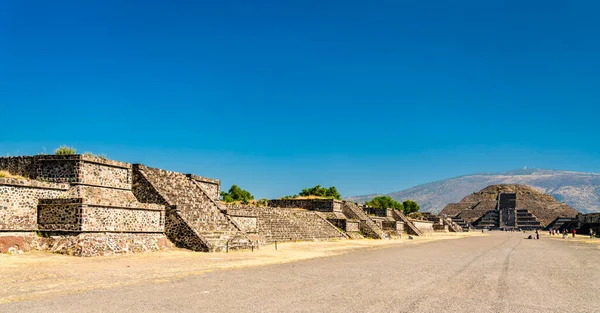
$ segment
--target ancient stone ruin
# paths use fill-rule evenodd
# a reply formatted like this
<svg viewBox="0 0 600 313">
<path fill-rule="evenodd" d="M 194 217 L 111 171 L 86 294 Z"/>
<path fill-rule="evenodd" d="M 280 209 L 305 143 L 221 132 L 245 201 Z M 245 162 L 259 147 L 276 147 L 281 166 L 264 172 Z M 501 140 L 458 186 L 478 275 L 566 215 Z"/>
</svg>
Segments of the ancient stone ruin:
<svg viewBox="0 0 600 313">
<path fill-rule="evenodd" d="M 0 178 L 0 252 L 17 249 L 22 250 L 36 249 L 78 256 L 95 256 L 159 250 L 175 246 L 195 251 L 220 251 L 232 249 L 250 249 L 277 241 L 351 239 L 363 238 L 386 239 L 399 237 L 403 234 L 422 235 L 435 231 L 462 231 L 462 227 L 448 219 L 431 216 L 427 219 L 411 220 L 397 210 L 369 208 L 352 202 L 329 199 L 299 199 L 271 200 L 266 207 L 243 205 L 229 205 L 220 202 L 220 181 L 191 174 L 183 174 L 136 164 L 120 162 L 89 155 L 38 155 L 0 158 L 0 170 L 9 172 L 11 177 Z"/>
<path fill-rule="evenodd" d="M 457 203 L 449 204 L 441 211 L 439 215 L 451 217 L 454 222 L 464 228 L 471 227 L 482 229 L 542 229 L 558 218 L 574 218 L 578 212 L 566 204 L 559 202 L 550 195 L 541 193 L 530 187 L 522 185 L 492 185 L 466 197 Z"/>
</svg>

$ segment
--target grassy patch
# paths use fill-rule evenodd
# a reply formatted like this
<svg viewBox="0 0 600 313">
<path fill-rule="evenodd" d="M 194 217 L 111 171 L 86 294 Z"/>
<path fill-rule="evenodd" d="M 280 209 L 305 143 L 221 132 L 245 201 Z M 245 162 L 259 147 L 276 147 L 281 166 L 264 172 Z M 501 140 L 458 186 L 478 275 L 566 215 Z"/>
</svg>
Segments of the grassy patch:
<svg viewBox="0 0 600 313">
<path fill-rule="evenodd" d="M 57 155 L 73 155 L 77 154 L 77 152 L 75 148 L 68 146 L 64 145 L 54 150 L 54 154 Z"/>
<path fill-rule="evenodd" d="M 22 179 L 26 179 L 25 177 L 18 175 L 14 175 L 10 173 L 7 171 L 0 171 L 0 178 L 11 178 Z"/>
</svg>

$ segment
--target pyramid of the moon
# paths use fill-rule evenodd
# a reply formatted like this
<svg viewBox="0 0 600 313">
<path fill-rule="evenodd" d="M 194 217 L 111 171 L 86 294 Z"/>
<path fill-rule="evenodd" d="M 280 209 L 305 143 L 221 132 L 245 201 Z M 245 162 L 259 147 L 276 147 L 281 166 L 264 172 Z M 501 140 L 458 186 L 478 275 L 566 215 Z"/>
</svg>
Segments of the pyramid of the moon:
<svg viewBox="0 0 600 313">
<path fill-rule="evenodd" d="M 478 228 L 542 228 L 546 226 L 558 217 L 574 217 L 578 212 L 566 204 L 558 201 L 551 195 L 544 194 L 528 186 L 508 184 L 510 185 L 491 185 L 466 197 L 457 203 L 448 204 L 439 214 L 459 218 Z"/>
</svg>

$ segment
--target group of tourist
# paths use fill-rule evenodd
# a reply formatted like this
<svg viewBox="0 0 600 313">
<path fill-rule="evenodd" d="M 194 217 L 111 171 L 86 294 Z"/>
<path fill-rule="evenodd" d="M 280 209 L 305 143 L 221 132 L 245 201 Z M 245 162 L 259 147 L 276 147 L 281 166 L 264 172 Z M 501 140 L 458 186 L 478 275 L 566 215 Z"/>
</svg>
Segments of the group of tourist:
<svg viewBox="0 0 600 313">
<path fill-rule="evenodd" d="M 568 237 L 569 233 L 571 233 L 573 238 L 574 237 L 575 237 L 577 233 L 576 229 L 568 230 L 566 229 L 561 232 L 559 230 L 551 229 L 550 231 L 549 229 L 549 234 L 553 236 L 554 235 L 561 235 L 562 233 L 563 239 L 564 239 Z M 590 238 L 592 238 L 596 237 L 596 233 L 591 227 L 589 230 L 589 234 Z"/>
</svg>

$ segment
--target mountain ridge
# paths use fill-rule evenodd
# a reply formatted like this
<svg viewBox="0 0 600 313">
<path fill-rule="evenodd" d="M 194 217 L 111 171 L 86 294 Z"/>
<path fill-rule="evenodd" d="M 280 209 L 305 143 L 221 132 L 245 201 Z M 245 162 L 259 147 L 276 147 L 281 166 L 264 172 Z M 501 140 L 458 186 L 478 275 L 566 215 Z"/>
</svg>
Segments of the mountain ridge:
<svg viewBox="0 0 600 313">
<path fill-rule="evenodd" d="M 363 203 L 376 196 L 387 195 L 398 201 L 410 199 L 418 202 L 423 211 L 438 213 L 449 203 L 455 203 L 470 194 L 478 191 L 490 185 L 505 184 L 521 184 L 530 186 L 538 191 L 552 195 L 559 201 L 564 202 L 583 213 L 600 212 L 600 173 L 588 172 L 579 172 L 563 170 L 535 169 L 520 169 L 497 173 L 485 172 L 458 176 L 419 185 L 404 190 L 383 194 L 372 194 L 348 197 L 344 199 Z"/>
</svg>

